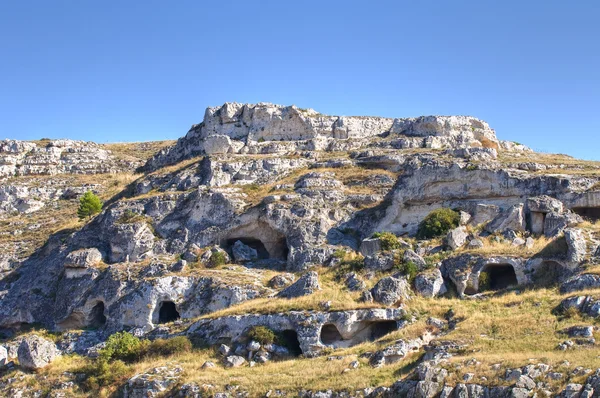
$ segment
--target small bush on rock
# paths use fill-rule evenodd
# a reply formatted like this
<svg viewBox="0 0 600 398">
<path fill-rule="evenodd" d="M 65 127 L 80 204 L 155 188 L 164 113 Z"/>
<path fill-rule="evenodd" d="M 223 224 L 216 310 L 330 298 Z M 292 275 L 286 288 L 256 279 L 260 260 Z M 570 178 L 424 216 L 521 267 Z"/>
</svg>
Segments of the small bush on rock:
<svg viewBox="0 0 600 398">
<path fill-rule="evenodd" d="M 415 280 L 414 279 L 418 273 L 418 267 L 414 262 L 410 261 L 403 263 L 398 266 L 399 271 L 407 277 L 409 281 Z"/>
<path fill-rule="evenodd" d="M 478 289 L 479 287 L 479 292 L 483 292 L 487 291 L 491 289 L 491 280 L 488 272 L 484 271 L 480 273 L 479 278 Z"/>
<path fill-rule="evenodd" d="M 224 253 L 219 251 L 216 251 L 211 254 L 209 262 L 211 267 L 215 267 L 220 266 L 226 264 L 226 258 Z"/>
<path fill-rule="evenodd" d="M 419 225 L 417 236 L 420 239 L 429 239 L 445 235 L 452 229 L 458 227 L 460 220 L 460 214 L 452 209 L 445 208 L 441 208 L 435 210 L 428 214 L 425 218 Z"/>
<path fill-rule="evenodd" d="M 248 331 L 246 335 L 249 340 L 253 340 L 258 342 L 262 345 L 269 344 L 273 344 L 277 339 L 276 334 L 270 329 L 264 326 L 254 326 Z"/>
<path fill-rule="evenodd" d="M 381 248 L 385 251 L 389 251 L 399 249 L 402 247 L 396 235 L 390 232 L 378 232 L 373 234 L 373 238 L 379 239 L 381 243 Z"/>
</svg>

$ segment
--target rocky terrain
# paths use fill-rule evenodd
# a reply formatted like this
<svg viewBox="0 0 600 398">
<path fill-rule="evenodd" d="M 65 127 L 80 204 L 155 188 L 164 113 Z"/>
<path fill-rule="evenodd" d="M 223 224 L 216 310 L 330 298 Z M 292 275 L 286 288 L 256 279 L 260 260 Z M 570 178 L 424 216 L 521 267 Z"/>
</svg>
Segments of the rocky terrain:
<svg viewBox="0 0 600 398">
<path fill-rule="evenodd" d="M 242 397 L 267 396 L 334 397 L 600 397 L 600 349 L 595 341 L 600 321 L 600 163 L 535 152 L 518 143 L 501 141 L 486 122 L 468 116 L 432 116 L 397 118 L 329 116 L 293 106 L 230 103 L 206 110 L 203 121 L 176 142 L 102 145 L 68 140 L 0 141 L 0 396 L 15 397 Z M 105 202 L 101 213 L 79 222 L 76 215 L 80 196 L 91 189 Z"/>
</svg>

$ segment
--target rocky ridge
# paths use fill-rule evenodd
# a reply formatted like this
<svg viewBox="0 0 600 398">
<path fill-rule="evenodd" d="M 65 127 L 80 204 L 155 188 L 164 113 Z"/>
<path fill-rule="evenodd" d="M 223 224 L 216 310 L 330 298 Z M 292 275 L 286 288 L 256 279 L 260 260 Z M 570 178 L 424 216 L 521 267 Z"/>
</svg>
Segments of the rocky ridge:
<svg viewBox="0 0 600 398">
<path fill-rule="evenodd" d="M 515 291 L 560 285 L 561 297 L 546 292 L 558 318 L 577 311 L 598 320 L 595 265 L 599 259 L 600 166 L 561 158 L 554 163 L 520 145 L 499 140 L 486 122 L 466 116 L 433 116 L 397 119 L 321 115 L 315 111 L 269 104 L 229 104 L 207 110 L 203 122 L 192 127 L 184 138 L 150 158 L 137 175 L 117 187 L 99 216 L 72 229 L 52 236 L 30 256 L 4 258 L 0 264 L 0 331 L 6 338 L 6 363 L 16 357 L 22 367 L 49 362 L 60 353 L 95 357 L 109 335 L 122 330 L 153 340 L 181 336 L 212 346 L 224 345 L 222 357 L 211 358 L 215 369 L 243 368 L 303 355 L 309 362 L 332 350 L 353 350 L 376 343 L 378 351 L 364 356 L 365 361 L 391 367 L 433 347 L 442 335 L 457 336 L 456 318 L 423 321 L 421 311 L 435 312 L 435 300 L 441 296 L 471 301 L 493 302 Z M 87 189 L 108 193 L 106 183 L 71 186 L 75 175 L 128 173 L 141 162 L 119 166 L 110 152 L 92 143 L 58 141 L 46 144 L 5 141 L 2 145 L 5 182 L 0 193 L 0 212 L 31 216 L 55 204 L 71 204 Z M 415 378 L 358 394 L 287 391 L 302 396 L 524 396 L 544 390 L 591 396 L 597 388 L 592 380 L 575 387 L 519 379 L 510 389 L 504 382 L 476 384 L 434 381 L 418 372 Z M 177 364 L 132 377 L 121 390 L 126 397 L 169 392 L 182 376 Z M 436 209 L 455 210 L 458 221 L 442 238 L 415 238 L 424 219 Z M 248 331 L 260 325 L 285 338 L 287 346 L 245 341 Z M 35 324 L 61 335 L 59 344 L 48 344 L 35 337 L 25 344 L 21 333 Z M 172 392 L 178 396 L 201 396 L 204 387 L 190 384 Z M 584 346 L 596 355 L 589 336 L 586 344 L 560 342 L 566 353 Z M 418 335 L 389 344 L 388 337 L 409 335 L 418 329 Z M 41 363 L 27 357 L 27 352 L 43 351 Z M 64 180 L 54 191 L 44 182 Z M 456 373 L 449 356 L 447 375 Z M 0 388 L 15 388 L 12 382 Z"/>
</svg>

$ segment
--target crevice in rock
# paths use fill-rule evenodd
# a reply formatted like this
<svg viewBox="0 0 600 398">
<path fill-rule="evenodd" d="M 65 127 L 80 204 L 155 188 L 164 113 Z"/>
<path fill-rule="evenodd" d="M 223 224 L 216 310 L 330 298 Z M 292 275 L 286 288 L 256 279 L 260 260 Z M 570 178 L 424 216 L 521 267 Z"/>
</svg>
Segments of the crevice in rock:
<svg viewBox="0 0 600 398">
<path fill-rule="evenodd" d="M 105 306 L 103 301 L 99 301 L 92 309 L 88 318 L 89 320 L 89 327 L 94 328 L 99 328 L 105 325 L 107 319 L 105 315 Z"/>
<path fill-rule="evenodd" d="M 159 311 L 158 322 L 159 324 L 172 322 L 180 318 L 180 314 L 177 310 L 175 303 L 171 301 L 164 301 L 159 304 Z"/>
</svg>

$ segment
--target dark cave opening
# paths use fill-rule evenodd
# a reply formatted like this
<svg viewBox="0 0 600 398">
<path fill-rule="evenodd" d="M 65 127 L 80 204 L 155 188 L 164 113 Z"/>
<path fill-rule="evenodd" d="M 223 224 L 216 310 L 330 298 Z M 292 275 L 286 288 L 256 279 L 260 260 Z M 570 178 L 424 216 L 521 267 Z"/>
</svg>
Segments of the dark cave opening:
<svg viewBox="0 0 600 398">
<path fill-rule="evenodd" d="M 481 272 L 479 279 L 479 291 L 490 290 L 501 290 L 513 286 L 518 285 L 518 281 L 513 266 L 509 264 L 487 264 Z M 487 275 L 487 278 L 483 275 Z"/>
<path fill-rule="evenodd" d="M 575 213 L 581 216 L 585 219 L 591 220 L 592 221 L 596 221 L 600 220 L 600 207 L 576 207 L 572 209 Z"/>
<path fill-rule="evenodd" d="M 298 338 L 297 331 L 290 329 L 281 332 L 281 337 L 284 345 L 290 352 L 294 356 L 299 356 L 303 353 Z"/>
<path fill-rule="evenodd" d="M 371 335 L 370 340 L 377 340 L 382 337 L 394 331 L 398 330 L 398 326 L 397 321 L 382 321 L 374 322 L 371 327 Z"/>
<path fill-rule="evenodd" d="M 159 304 L 159 317 L 158 322 L 159 324 L 171 322 L 176 320 L 180 318 L 180 315 L 176 308 L 175 302 L 169 301 L 164 301 Z"/>
<path fill-rule="evenodd" d="M 334 344 L 343 340 L 343 338 L 336 326 L 332 324 L 325 324 L 321 329 L 320 337 L 321 343 L 325 345 L 329 345 Z"/>
<path fill-rule="evenodd" d="M 89 317 L 89 327 L 94 328 L 100 328 L 106 324 L 107 319 L 104 313 L 105 311 L 105 307 L 104 302 L 100 301 L 91 309 Z"/>
<path fill-rule="evenodd" d="M 237 238 L 230 239 L 226 240 L 227 250 L 231 253 L 233 246 L 236 241 L 241 241 L 244 245 L 248 246 L 257 251 L 258 259 L 269 259 L 270 255 L 265 246 L 261 240 L 255 238 L 245 237 L 241 237 Z"/>
</svg>

